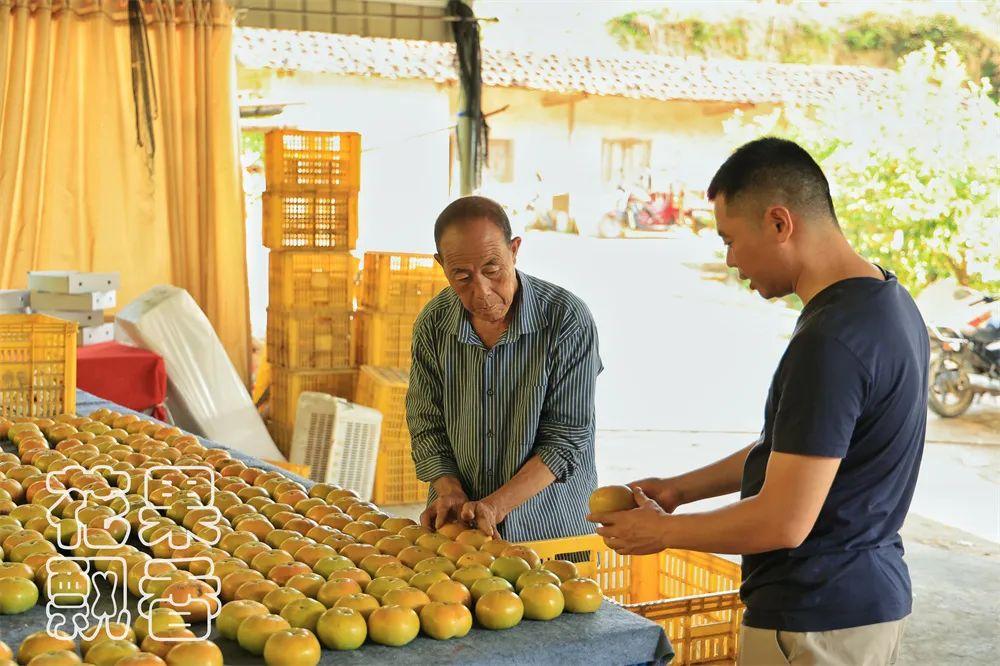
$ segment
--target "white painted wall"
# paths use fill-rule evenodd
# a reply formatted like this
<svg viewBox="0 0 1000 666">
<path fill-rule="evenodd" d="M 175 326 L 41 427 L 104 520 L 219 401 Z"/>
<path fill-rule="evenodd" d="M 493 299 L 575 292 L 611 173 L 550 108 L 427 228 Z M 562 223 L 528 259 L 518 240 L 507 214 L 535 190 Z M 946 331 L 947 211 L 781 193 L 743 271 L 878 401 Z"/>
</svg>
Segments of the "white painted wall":
<svg viewBox="0 0 1000 666">
<path fill-rule="evenodd" d="M 290 76 L 270 77 L 267 89 L 267 98 L 303 104 L 287 107 L 280 117 L 269 122 L 299 129 L 360 132 L 362 139 L 361 192 L 359 199 L 359 248 L 365 249 L 425 251 L 433 247 L 431 230 L 433 221 L 448 197 L 448 126 L 453 122 L 450 116 L 448 89 L 427 81 L 396 81 L 300 72 Z"/>
<path fill-rule="evenodd" d="M 602 142 L 606 139 L 639 139 L 651 141 L 651 168 L 655 175 L 690 189 L 704 190 L 718 167 L 736 146 L 723 132 L 723 122 L 732 116 L 733 106 L 679 101 L 665 102 L 605 97 L 590 97 L 570 103 L 545 106 L 545 94 L 524 90 L 493 88 L 484 91 L 483 107 L 486 112 L 507 107 L 489 120 L 491 138 L 513 140 L 514 182 L 506 184 L 486 183 L 485 190 L 516 203 L 529 198 L 538 187 L 534 172 L 541 171 L 543 195 L 570 192 L 572 214 L 581 222 L 594 221 L 614 203 L 614 189 L 602 181 Z M 768 112 L 770 108 L 760 108 L 749 113 Z"/>
</svg>

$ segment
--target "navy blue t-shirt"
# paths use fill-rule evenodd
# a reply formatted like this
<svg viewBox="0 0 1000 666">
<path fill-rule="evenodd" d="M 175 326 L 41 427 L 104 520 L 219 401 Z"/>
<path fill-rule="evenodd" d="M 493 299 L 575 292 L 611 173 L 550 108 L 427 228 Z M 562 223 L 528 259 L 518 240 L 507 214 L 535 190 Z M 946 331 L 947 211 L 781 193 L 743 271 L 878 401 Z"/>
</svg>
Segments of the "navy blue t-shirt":
<svg viewBox="0 0 1000 666">
<path fill-rule="evenodd" d="M 764 429 L 745 462 L 741 496 L 745 498 L 761 492 L 770 451 L 842 459 L 840 467 L 813 529 L 800 547 L 744 556 L 741 595 L 747 607 L 744 620 L 749 627 L 790 631 L 827 631 L 898 620 L 911 613 L 911 584 L 899 533 L 913 496 L 925 438 L 929 344 L 925 325 L 909 293 L 887 272 L 886 279 L 852 278 L 828 286 L 806 305 L 774 376 L 766 404 Z"/>
</svg>

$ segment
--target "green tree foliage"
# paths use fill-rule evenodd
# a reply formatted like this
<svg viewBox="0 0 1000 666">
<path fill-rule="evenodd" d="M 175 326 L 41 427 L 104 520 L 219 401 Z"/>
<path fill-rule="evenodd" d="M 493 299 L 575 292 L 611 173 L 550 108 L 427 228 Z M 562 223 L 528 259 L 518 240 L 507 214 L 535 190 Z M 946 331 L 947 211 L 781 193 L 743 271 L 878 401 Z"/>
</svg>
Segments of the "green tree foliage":
<svg viewBox="0 0 1000 666">
<path fill-rule="evenodd" d="M 947 14 L 923 15 L 907 14 L 893 15 L 871 12 L 824 22 L 796 12 L 793 6 L 786 10 L 753 19 L 743 16 L 720 16 L 718 20 L 678 14 L 667 9 L 651 12 L 630 12 L 607 21 L 607 30 L 625 48 L 668 55 L 777 61 L 788 63 L 894 65 L 901 56 L 921 48 L 927 42 L 939 47 L 950 43 L 965 64 L 971 77 L 990 79 L 994 95 L 1000 88 L 1000 44 L 995 35 L 987 35 Z"/>
<path fill-rule="evenodd" d="M 994 91 L 1000 86 L 1000 46 L 997 42 L 962 24 L 955 17 L 946 15 L 920 16 L 906 18 L 869 13 L 845 20 L 841 39 L 847 49 L 856 53 L 878 53 L 893 62 L 900 57 L 921 48 L 927 41 L 937 47 L 951 45 L 966 64 L 971 76 L 989 78 Z"/>
</svg>

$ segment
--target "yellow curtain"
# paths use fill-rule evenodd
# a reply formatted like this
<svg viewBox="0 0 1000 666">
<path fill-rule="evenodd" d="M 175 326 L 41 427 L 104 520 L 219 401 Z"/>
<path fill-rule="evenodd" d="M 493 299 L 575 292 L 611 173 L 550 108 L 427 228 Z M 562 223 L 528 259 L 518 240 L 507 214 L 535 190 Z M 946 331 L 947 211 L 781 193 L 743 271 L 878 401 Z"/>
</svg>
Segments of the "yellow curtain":
<svg viewBox="0 0 1000 666">
<path fill-rule="evenodd" d="M 135 41 L 124 0 L 0 0 L 0 288 L 23 288 L 28 270 L 121 271 L 122 285 L 118 299 L 120 306 L 155 284 L 170 283 L 187 289 L 207 314 L 242 378 L 248 378 L 250 338 L 244 218 L 232 44 L 233 6 L 225 0 L 144 0 L 141 6 L 148 42 Z M 132 74 L 146 71 L 149 95 L 142 96 L 142 80 Z M 148 53 L 148 68 L 138 67 L 139 53 Z"/>
</svg>

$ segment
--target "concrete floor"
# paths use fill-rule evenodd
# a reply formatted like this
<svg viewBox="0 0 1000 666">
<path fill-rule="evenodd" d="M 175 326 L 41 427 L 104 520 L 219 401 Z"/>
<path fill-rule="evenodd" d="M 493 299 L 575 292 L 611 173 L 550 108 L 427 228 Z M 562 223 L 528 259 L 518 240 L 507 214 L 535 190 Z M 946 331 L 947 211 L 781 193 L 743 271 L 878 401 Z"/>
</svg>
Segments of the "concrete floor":
<svg viewBox="0 0 1000 666">
<path fill-rule="evenodd" d="M 996 664 L 998 660 L 998 638 L 1000 634 L 1000 548 L 996 544 L 911 514 L 903 533 L 907 549 L 906 560 L 910 569 L 914 591 L 914 610 L 908 623 L 899 662 L 905 665 L 928 664 Z"/>
<path fill-rule="evenodd" d="M 706 464 L 752 441 L 758 434 L 767 387 L 798 314 L 780 303 L 766 302 L 727 279 L 716 238 L 682 233 L 669 240 L 607 241 L 533 232 L 525 238 L 518 267 L 568 288 L 586 301 L 597 321 L 605 370 L 598 383 L 597 465 L 601 484 L 621 483 L 652 474 L 671 475 Z M 914 589 L 914 612 L 903 644 L 902 664 L 994 664 L 1000 651 L 1000 405 L 995 401 L 978 404 L 963 418 L 944 420 L 930 414 L 925 457 L 904 536 Z M 395 507 L 397 513 L 416 517 L 421 507 Z M 691 511 L 721 503 L 717 500 L 690 506 Z"/>
</svg>

